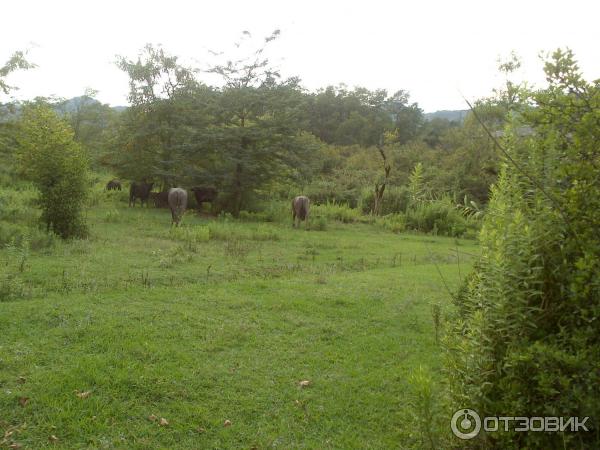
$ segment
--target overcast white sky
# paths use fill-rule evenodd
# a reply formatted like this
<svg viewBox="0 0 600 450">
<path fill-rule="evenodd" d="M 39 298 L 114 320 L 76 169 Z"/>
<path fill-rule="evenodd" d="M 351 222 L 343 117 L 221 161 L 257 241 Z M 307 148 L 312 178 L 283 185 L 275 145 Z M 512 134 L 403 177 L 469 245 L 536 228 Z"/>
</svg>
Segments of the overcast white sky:
<svg viewBox="0 0 600 450">
<path fill-rule="evenodd" d="M 312 90 L 332 84 L 387 89 L 390 93 L 405 88 L 426 112 L 442 109 L 466 109 L 460 93 L 471 99 L 487 95 L 502 82 L 496 71 L 498 58 L 515 50 L 524 62 L 521 77 L 538 84 L 543 83 L 542 65 L 538 57 L 540 52 L 567 46 L 574 50 L 586 79 L 600 78 L 600 25 L 600 1 L 553 1 L 521 0 L 485 1 L 449 0 L 379 1 L 280 1 L 247 0 L 209 1 L 122 1 L 10 0 L 0 7 L 0 64 L 15 50 L 30 48 L 29 59 L 38 65 L 37 69 L 12 75 L 8 81 L 21 87 L 13 96 L 20 99 L 54 95 L 67 98 L 82 94 L 87 86 L 99 90 L 98 100 L 115 105 L 127 105 L 128 78 L 114 66 L 115 54 L 135 57 L 145 43 L 162 44 L 166 50 L 190 62 L 196 60 L 203 65 L 210 61 L 207 49 L 228 50 L 244 29 L 256 36 L 265 36 L 278 27 L 282 35 L 272 46 L 268 54 L 286 76 L 299 75 L 304 86 Z"/>
</svg>

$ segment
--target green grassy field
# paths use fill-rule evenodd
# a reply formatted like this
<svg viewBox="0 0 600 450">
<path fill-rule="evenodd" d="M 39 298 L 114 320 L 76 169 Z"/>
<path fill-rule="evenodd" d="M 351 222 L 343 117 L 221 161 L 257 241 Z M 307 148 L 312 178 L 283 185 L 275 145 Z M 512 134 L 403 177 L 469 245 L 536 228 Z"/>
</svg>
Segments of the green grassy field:
<svg viewBox="0 0 600 450">
<path fill-rule="evenodd" d="M 203 218 L 188 213 L 181 230 L 171 231 L 168 210 L 129 208 L 114 195 L 88 211 L 91 234 L 87 241 L 56 242 L 50 247 L 20 253 L 8 248 L 0 250 L 3 270 L 14 271 L 21 295 L 0 303 L 0 443 L 0 447 L 16 443 L 26 448 L 316 448 L 400 448 L 418 445 L 411 402 L 410 375 L 420 366 L 429 368 L 434 377 L 439 377 L 441 351 L 435 340 L 431 303 L 440 303 L 446 310 L 451 303 L 438 269 L 451 289 L 470 268 L 477 250 L 475 241 L 387 232 L 372 225 L 329 223 L 325 231 L 292 229 L 291 223 L 262 223 Z"/>
</svg>

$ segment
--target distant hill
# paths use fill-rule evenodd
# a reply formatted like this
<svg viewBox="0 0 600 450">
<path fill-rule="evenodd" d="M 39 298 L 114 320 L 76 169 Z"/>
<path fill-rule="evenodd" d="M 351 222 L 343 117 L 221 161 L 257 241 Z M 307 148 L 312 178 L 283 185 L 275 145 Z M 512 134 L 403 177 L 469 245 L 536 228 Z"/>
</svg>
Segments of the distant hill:
<svg viewBox="0 0 600 450">
<path fill-rule="evenodd" d="M 425 113 L 424 116 L 426 120 L 431 120 L 435 118 L 444 119 L 451 121 L 463 122 L 469 110 L 442 110 L 429 113 Z"/>
<path fill-rule="evenodd" d="M 52 99 L 48 99 L 51 103 L 52 107 L 60 114 L 70 114 L 75 112 L 82 106 L 88 105 L 101 104 L 98 100 L 84 95 L 82 96 L 75 97 L 61 101 L 57 101 Z M 21 108 L 21 104 L 17 103 L 3 104 L 0 103 L 0 121 L 5 122 L 14 119 L 20 115 Z M 110 106 L 110 108 L 119 113 L 129 108 L 130 107 L 118 105 L 116 106 Z"/>
<path fill-rule="evenodd" d="M 72 113 L 76 111 L 81 106 L 85 105 L 102 104 L 98 100 L 84 95 L 85 96 L 74 97 L 58 104 L 58 108 L 63 112 Z M 128 108 L 128 106 L 110 106 L 110 108 L 118 112 L 121 112 Z"/>
</svg>

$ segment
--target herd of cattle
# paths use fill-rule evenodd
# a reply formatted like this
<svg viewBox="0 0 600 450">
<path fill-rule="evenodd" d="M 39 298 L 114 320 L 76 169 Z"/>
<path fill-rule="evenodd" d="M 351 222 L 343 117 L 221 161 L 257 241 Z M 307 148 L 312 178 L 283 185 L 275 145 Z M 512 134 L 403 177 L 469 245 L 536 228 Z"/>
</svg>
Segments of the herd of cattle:
<svg viewBox="0 0 600 450">
<path fill-rule="evenodd" d="M 130 186 L 129 197 L 129 206 L 134 207 L 137 199 L 139 199 L 141 206 L 148 205 L 148 199 L 152 200 L 156 208 L 170 208 L 172 216 L 172 224 L 178 226 L 187 207 L 188 199 L 188 194 L 186 190 L 178 187 L 169 189 L 168 191 L 152 192 L 155 183 L 139 182 L 132 182 Z M 307 196 L 296 196 L 292 202 L 292 211 L 293 225 L 296 226 L 296 222 L 303 221 L 308 222 L 309 208 L 310 202 Z M 193 187 L 191 190 L 194 194 L 199 211 L 203 203 L 207 202 L 213 204 L 219 193 L 214 187 Z M 106 190 L 122 190 L 122 186 L 119 180 L 113 179 L 107 183 Z"/>
</svg>

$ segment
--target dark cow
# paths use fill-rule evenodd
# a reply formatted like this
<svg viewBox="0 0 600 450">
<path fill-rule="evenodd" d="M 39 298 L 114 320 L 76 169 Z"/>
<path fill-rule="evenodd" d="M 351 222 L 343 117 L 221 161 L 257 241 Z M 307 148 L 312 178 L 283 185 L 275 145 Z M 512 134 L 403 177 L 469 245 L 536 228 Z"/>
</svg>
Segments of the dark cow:
<svg viewBox="0 0 600 450">
<path fill-rule="evenodd" d="M 178 226 L 187 206 L 187 193 L 184 189 L 180 188 L 171 188 L 168 192 L 168 203 L 171 210 L 172 216 L 172 225 Z"/>
<path fill-rule="evenodd" d="M 115 179 L 109 181 L 106 186 L 106 190 L 117 190 L 121 191 L 122 189 L 121 183 L 119 180 Z"/>
<path fill-rule="evenodd" d="M 145 204 L 147 205 L 147 201 L 148 199 L 154 183 L 136 182 L 131 182 L 130 193 L 129 206 L 135 206 L 135 202 L 137 198 L 139 198 L 142 206 Z"/>
<path fill-rule="evenodd" d="M 153 202 L 154 206 L 157 208 L 167 208 L 169 207 L 168 200 L 168 191 L 163 191 L 161 192 L 151 192 L 150 194 L 150 198 Z"/>
<path fill-rule="evenodd" d="M 309 206 L 310 202 L 308 197 L 304 196 L 298 196 L 293 199 L 292 204 L 292 208 L 293 226 L 296 227 L 296 219 L 298 219 L 298 227 L 300 222 L 300 221 L 304 220 L 306 223 L 306 227 L 308 226 L 309 210 Z"/>
<path fill-rule="evenodd" d="M 203 202 L 209 202 L 212 204 L 216 198 L 218 194 L 218 192 L 215 188 L 211 187 L 193 187 L 191 190 L 194 194 L 198 207 L 199 212 L 201 210 Z"/>
</svg>

